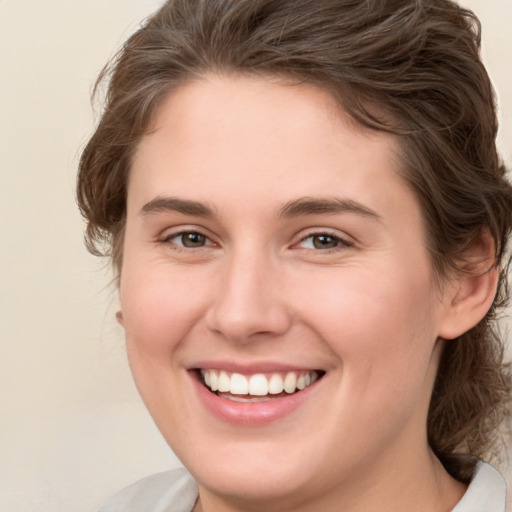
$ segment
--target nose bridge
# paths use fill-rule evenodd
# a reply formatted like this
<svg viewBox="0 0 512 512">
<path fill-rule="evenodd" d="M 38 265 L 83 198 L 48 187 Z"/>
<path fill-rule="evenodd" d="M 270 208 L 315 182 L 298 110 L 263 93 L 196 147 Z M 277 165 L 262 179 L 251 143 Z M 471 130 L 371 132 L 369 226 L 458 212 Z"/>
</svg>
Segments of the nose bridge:
<svg viewBox="0 0 512 512">
<path fill-rule="evenodd" d="M 256 335 L 265 335 L 269 336 L 281 334 L 286 331 L 289 326 L 290 320 L 284 299 L 276 285 L 276 280 L 279 268 L 269 253 L 260 248 L 255 250 L 247 247 L 235 250 L 227 257 L 223 263 L 216 295 L 207 316 L 208 324 L 210 328 L 220 333 L 228 339 L 239 342 L 248 341 Z"/>
</svg>

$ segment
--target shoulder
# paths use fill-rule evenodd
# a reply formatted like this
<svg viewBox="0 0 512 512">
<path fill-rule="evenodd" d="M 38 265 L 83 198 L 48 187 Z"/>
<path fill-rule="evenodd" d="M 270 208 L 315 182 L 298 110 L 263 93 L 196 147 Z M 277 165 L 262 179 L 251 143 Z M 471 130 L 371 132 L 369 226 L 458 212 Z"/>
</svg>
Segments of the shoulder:
<svg viewBox="0 0 512 512">
<path fill-rule="evenodd" d="M 452 512 L 505 512 L 505 507 L 507 490 L 505 481 L 501 474 L 493 467 L 485 462 L 479 461 L 476 466 L 474 474 L 467 491 L 461 500 Z"/>
<path fill-rule="evenodd" d="M 183 468 L 156 474 L 146 477 L 124 489 L 115 495 L 104 505 L 97 510 L 97 512 L 191 512 L 197 498 L 198 492 L 197 485 L 189 473 Z"/>
</svg>

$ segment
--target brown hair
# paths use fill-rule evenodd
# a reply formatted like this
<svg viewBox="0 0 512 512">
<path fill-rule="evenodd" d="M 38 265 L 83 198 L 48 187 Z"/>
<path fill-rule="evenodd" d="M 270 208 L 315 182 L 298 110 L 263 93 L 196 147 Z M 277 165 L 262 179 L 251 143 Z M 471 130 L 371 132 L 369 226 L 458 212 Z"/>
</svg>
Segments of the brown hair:
<svg viewBox="0 0 512 512">
<path fill-rule="evenodd" d="M 98 255 L 105 246 L 119 274 L 122 266 L 122 245 L 126 211 L 126 190 L 132 156 L 162 98 L 174 88 L 208 72 L 228 73 L 233 72 L 282 77 L 313 84 L 328 90 L 352 117 L 365 126 L 397 134 L 402 150 L 402 174 L 418 196 L 424 216 L 427 248 L 438 278 L 464 267 L 464 251 L 484 232 L 489 233 L 496 246 L 496 264 L 502 269 L 498 294 L 487 316 L 473 329 L 447 344 L 441 360 L 428 417 L 428 434 L 431 447 L 455 476 L 467 480 L 472 466 L 452 457 L 457 452 L 487 457 L 506 413 L 511 387 L 510 376 L 503 362 L 503 344 L 492 321 L 507 296 L 505 262 L 507 239 L 512 226 L 512 192 L 496 150 L 497 121 L 492 86 L 479 56 L 480 25 L 474 14 L 447 0 L 170 0 L 127 41 L 111 64 L 104 69 L 97 83 L 109 80 L 104 113 L 96 130 L 81 155 L 78 183 L 78 203 L 87 223 L 86 239 L 89 250 Z"/>
</svg>

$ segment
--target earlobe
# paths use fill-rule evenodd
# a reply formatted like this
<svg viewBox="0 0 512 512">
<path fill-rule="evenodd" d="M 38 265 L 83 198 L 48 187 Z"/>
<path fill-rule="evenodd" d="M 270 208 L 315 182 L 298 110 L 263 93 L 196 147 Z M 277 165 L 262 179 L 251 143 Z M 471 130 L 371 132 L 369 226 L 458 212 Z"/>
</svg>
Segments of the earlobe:
<svg viewBox="0 0 512 512">
<path fill-rule="evenodd" d="M 495 264 L 494 242 L 486 232 L 467 250 L 464 262 L 457 276 L 446 286 L 445 309 L 439 332 L 440 337 L 449 340 L 460 336 L 478 324 L 487 313 L 493 303 L 497 290 L 499 275 L 499 270 Z"/>
<path fill-rule="evenodd" d="M 123 314 L 121 310 L 120 310 L 116 312 L 115 316 L 118 323 L 124 328 L 124 318 Z"/>
</svg>

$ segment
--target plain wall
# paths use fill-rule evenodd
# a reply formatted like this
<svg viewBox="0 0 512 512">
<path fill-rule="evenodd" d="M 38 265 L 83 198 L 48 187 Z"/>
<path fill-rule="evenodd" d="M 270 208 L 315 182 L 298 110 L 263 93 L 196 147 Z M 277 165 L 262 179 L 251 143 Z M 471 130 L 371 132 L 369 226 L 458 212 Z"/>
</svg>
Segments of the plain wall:
<svg viewBox="0 0 512 512">
<path fill-rule="evenodd" d="M 0 0 L 0 433 L 0 510 L 11 512 L 91 512 L 114 491 L 149 473 L 164 470 L 179 464 L 165 444 L 142 405 L 129 375 L 122 334 L 114 319 L 117 299 L 108 271 L 102 270 L 101 262 L 87 254 L 82 242 L 82 223 L 73 200 L 78 155 L 95 123 L 89 99 L 92 83 L 106 60 L 140 21 L 161 3 L 157 0 Z M 506 160 L 512 164 L 512 0 L 464 0 L 481 18 L 484 30 L 484 56 L 500 97 L 500 144 Z"/>
</svg>

